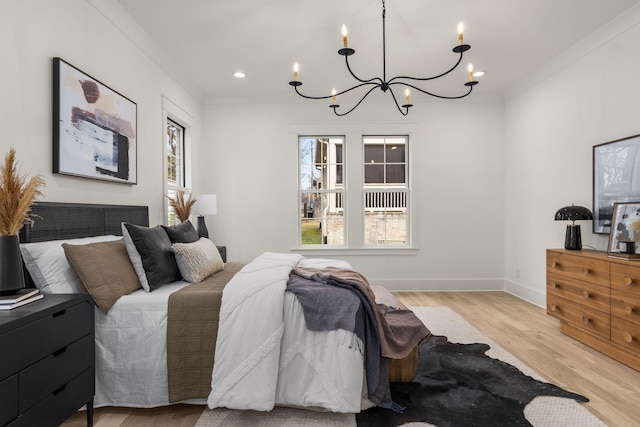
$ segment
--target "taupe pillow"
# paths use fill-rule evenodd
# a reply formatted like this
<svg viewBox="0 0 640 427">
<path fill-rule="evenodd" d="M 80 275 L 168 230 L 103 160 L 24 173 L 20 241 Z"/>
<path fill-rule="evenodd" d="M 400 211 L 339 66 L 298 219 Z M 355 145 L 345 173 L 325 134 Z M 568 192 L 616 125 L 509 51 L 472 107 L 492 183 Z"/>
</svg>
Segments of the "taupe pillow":
<svg viewBox="0 0 640 427">
<path fill-rule="evenodd" d="M 77 273 L 86 289 L 93 297 L 98 307 L 106 314 L 119 298 L 141 288 L 141 285 L 130 261 L 123 238 L 115 241 L 94 243 L 85 245 L 62 244 L 65 254 L 69 263 Z"/>
<path fill-rule="evenodd" d="M 174 243 L 172 246 L 180 273 L 185 280 L 192 283 L 201 281 L 217 271 L 224 269 L 224 264 L 217 248 L 211 240 L 203 237 L 196 242 L 190 243 Z"/>
</svg>

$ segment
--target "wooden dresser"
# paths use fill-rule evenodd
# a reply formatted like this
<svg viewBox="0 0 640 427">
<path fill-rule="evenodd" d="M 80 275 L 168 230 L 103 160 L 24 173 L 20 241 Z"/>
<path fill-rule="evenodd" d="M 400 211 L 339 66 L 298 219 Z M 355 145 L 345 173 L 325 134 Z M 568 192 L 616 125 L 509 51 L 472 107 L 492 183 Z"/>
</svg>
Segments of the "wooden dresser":
<svg viewBox="0 0 640 427">
<path fill-rule="evenodd" d="M 593 250 L 570 251 L 563 249 L 548 249 L 546 259 L 547 285 L 547 313 L 559 319 L 562 332 L 586 344 L 635 369 L 640 371 L 640 260 L 632 261 L 608 257 L 607 253 Z"/>
</svg>

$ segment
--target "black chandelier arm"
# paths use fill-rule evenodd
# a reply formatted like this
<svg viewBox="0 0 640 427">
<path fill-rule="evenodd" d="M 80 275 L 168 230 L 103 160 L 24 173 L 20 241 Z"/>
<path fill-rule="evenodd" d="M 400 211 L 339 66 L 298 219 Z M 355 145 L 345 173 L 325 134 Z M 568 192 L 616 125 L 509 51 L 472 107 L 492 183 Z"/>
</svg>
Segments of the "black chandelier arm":
<svg viewBox="0 0 640 427">
<path fill-rule="evenodd" d="M 405 111 L 403 111 L 397 100 L 397 99 L 392 89 L 390 88 L 389 87 L 389 92 L 390 92 L 396 106 L 398 110 L 402 115 L 407 116 L 409 111 L 409 106 L 411 106 L 410 104 L 406 106 L 403 107 L 405 107 Z"/>
<path fill-rule="evenodd" d="M 441 74 L 430 77 L 420 78 L 416 77 L 402 76 L 397 76 L 392 78 L 387 82 L 390 84 L 396 80 L 401 79 L 419 81 L 425 81 L 437 79 L 446 75 L 450 73 L 458 67 L 462 60 L 464 51 L 460 50 L 460 55 L 457 62 L 449 69 Z"/>
<path fill-rule="evenodd" d="M 334 112 L 337 116 L 343 116 L 348 114 L 357 108 L 366 98 L 370 93 L 378 87 L 377 83 L 372 88 L 368 90 L 364 96 L 358 101 L 358 103 L 354 105 L 351 109 L 344 113 L 338 113 L 336 109 L 340 105 L 332 105 L 329 107 L 333 108 Z M 351 90 L 355 88 L 355 87 L 346 91 L 340 93 L 344 93 Z M 364 86 L 364 84 L 360 85 L 358 86 Z M 372 84 L 374 83 L 369 83 Z"/>
<path fill-rule="evenodd" d="M 469 95 L 472 91 L 475 84 L 477 84 L 477 80 L 476 82 L 469 82 L 464 85 L 469 88 L 468 92 L 462 95 L 456 96 L 448 96 L 440 95 L 430 92 L 424 90 L 408 83 L 402 82 L 395 82 L 389 84 L 391 85 L 402 85 L 416 90 L 427 95 L 442 99 L 460 99 L 465 97 Z"/>
<path fill-rule="evenodd" d="M 300 84 L 293 85 L 291 81 L 289 85 L 293 86 L 297 94 L 304 98 L 309 99 L 317 100 L 333 98 L 331 97 L 335 96 L 342 95 L 360 87 L 367 86 L 373 86 L 369 92 L 376 88 L 380 86 L 379 84 L 372 82 L 368 82 L 359 84 L 343 91 L 333 94 L 325 96 L 312 96 L 306 95 L 302 93 L 297 88 L 303 84 Z"/>
<path fill-rule="evenodd" d="M 345 60 L 346 66 L 348 70 L 352 77 L 359 81 L 363 83 L 374 83 L 372 82 L 377 81 L 382 85 L 383 81 L 380 77 L 376 77 L 366 80 L 359 78 L 352 70 L 350 66 L 348 60 L 348 56 L 350 55 L 345 55 Z"/>
</svg>

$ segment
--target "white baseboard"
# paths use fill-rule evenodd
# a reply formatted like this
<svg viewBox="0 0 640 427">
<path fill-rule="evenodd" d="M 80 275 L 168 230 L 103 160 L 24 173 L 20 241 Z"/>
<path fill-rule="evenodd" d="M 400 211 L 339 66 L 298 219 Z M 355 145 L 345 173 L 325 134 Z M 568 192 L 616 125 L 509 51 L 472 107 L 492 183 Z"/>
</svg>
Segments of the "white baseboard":
<svg viewBox="0 0 640 427">
<path fill-rule="evenodd" d="M 508 292 L 515 296 L 520 298 L 533 304 L 546 309 L 546 293 L 541 292 L 527 287 L 511 281 L 505 280 L 504 283 L 504 291 Z"/>
<path fill-rule="evenodd" d="M 370 280 L 371 284 L 382 286 L 391 291 L 491 291 L 504 290 L 504 279 L 379 279 L 377 280 Z"/>
</svg>

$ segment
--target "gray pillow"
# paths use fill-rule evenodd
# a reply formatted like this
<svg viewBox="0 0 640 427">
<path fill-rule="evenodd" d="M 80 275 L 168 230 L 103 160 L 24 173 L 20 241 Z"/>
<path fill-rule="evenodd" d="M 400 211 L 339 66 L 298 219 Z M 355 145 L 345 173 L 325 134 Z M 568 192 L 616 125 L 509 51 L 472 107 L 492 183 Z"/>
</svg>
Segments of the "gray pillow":
<svg viewBox="0 0 640 427">
<path fill-rule="evenodd" d="M 171 243 L 192 243 L 198 241 L 199 237 L 197 232 L 190 221 L 190 219 L 180 224 L 173 226 L 166 226 L 162 225 L 162 227 L 165 231 L 170 239 Z"/>
<path fill-rule="evenodd" d="M 150 228 L 126 223 L 123 224 L 141 259 L 145 277 L 149 287 L 148 291 L 150 292 L 156 289 L 163 284 L 170 283 L 180 280 L 181 276 L 176 263 L 175 256 L 172 250 L 171 242 L 167 234 L 162 227 L 158 226 Z M 140 283 L 144 286 L 142 279 Z"/>
</svg>

